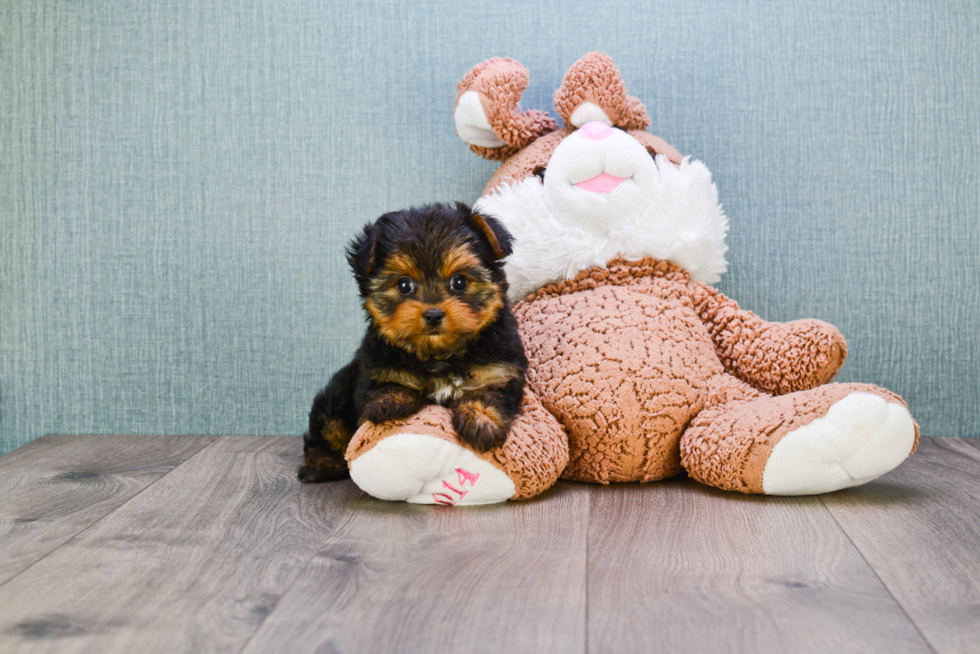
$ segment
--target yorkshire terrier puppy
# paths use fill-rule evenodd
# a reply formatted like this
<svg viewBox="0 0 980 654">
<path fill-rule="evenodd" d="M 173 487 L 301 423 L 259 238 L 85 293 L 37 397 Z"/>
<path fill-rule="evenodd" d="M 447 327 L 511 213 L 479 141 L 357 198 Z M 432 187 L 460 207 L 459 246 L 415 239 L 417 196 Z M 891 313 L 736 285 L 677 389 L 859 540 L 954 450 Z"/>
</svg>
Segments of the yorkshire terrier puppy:
<svg viewBox="0 0 980 654">
<path fill-rule="evenodd" d="M 436 205 L 385 214 L 364 229 L 348 247 L 347 253 L 370 324 L 353 361 L 335 373 L 327 386 L 315 396 L 304 441 L 304 463 L 297 474 L 301 482 L 317 483 L 349 476 L 344 454 L 354 432 L 363 421 L 376 423 L 407 418 L 429 404 L 441 404 L 453 410 L 455 430 L 461 441 L 482 452 L 503 444 L 522 403 L 527 363 L 515 320 L 506 300 L 507 284 L 501 260 L 511 253 L 512 236 L 497 220 L 473 212 L 465 204 L 457 203 L 454 208 Z"/>
</svg>

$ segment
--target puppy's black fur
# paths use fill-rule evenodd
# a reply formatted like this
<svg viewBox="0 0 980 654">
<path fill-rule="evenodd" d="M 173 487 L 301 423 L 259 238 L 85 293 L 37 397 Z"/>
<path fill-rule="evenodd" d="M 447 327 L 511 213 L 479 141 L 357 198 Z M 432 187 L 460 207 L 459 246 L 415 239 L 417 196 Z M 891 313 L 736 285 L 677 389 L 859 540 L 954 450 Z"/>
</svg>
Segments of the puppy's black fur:
<svg viewBox="0 0 980 654">
<path fill-rule="evenodd" d="M 304 464 L 297 473 L 301 482 L 314 483 L 348 477 L 344 453 L 354 432 L 363 421 L 375 423 L 407 418 L 428 404 L 444 404 L 454 411 L 454 426 L 461 440 L 480 452 L 502 445 L 521 405 L 527 363 L 514 318 L 506 300 L 507 283 L 500 260 L 511 253 L 512 237 L 499 222 L 458 203 L 453 207 L 434 205 L 385 214 L 371 224 L 349 245 L 347 252 L 368 317 L 369 326 L 353 361 L 337 372 L 326 387 L 315 397 L 304 439 Z"/>
</svg>

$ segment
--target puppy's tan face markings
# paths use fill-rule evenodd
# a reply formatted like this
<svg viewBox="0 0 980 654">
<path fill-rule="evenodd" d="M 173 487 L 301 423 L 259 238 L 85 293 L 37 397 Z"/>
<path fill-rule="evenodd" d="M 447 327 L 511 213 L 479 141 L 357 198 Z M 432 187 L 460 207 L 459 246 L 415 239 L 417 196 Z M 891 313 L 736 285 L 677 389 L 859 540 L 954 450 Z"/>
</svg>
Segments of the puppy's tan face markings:
<svg viewBox="0 0 980 654">
<path fill-rule="evenodd" d="M 365 306 L 382 336 L 395 345 L 423 357 L 448 356 L 461 349 L 495 319 L 503 306 L 503 293 L 477 255 L 466 242 L 450 244 L 440 251 L 421 253 L 399 251 L 391 254 L 372 278 Z M 429 325 L 422 314 L 431 309 L 437 309 L 444 315 L 439 325 Z"/>
<path fill-rule="evenodd" d="M 443 279 L 448 280 L 455 274 L 469 274 L 477 277 L 486 272 L 488 278 L 490 274 L 484 269 L 481 262 L 477 256 L 472 252 L 470 248 L 464 245 L 451 248 L 442 254 L 439 269 L 440 275 Z"/>
</svg>

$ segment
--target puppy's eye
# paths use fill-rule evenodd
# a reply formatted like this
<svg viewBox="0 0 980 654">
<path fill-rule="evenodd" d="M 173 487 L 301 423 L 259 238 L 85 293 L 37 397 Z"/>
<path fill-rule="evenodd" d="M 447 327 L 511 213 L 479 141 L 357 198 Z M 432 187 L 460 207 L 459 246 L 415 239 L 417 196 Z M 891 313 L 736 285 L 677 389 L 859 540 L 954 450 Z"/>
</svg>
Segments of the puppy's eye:
<svg viewBox="0 0 980 654">
<path fill-rule="evenodd" d="M 544 182 L 546 171 L 546 167 L 539 167 L 533 171 L 533 174 L 539 178 L 541 182 Z"/>
<path fill-rule="evenodd" d="M 453 292 L 460 293 L 466 290 L 469 281 L 462 274 L 457 274 L 450 277 L 449 284 L 450 288 Z"/>
<path fill-rule="evenodd" d="M 404 296 L 412 295 L 416 289 L 416 283 L 410 277 L 403 277 L 396 282 L 396 287 L 399 293 Z"/>
</svg>

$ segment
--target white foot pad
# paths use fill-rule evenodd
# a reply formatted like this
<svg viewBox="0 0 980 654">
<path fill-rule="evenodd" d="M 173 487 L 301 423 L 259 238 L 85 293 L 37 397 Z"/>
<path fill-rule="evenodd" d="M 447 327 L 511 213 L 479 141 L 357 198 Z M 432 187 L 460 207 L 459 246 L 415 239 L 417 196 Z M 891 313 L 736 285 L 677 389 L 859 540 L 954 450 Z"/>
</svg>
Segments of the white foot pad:
<svg viewBox="0 0 980 654">
<path fill-rule="evenodd" d="M 877 396 L 865 393 L 854 393 L 832 404 L 826 415 L 788 433 L 776 444 L 768 459 L 763 472 L 763 492 L 774 495 L 806 495 L 823 493 L 864 484 L 895 468 L 910 454 L 915 438 L 914 424 L 908 409 Z"/>
<path fill-rule="evenodd" d="M 515 485 L 507 474 L 463 447 L 427 434 L 400 433 L 386 437 L 367 452 L 353 461 L 350 466 L 351 477 L 360 489 L 376 498 L 422 504 L 473 505 L 504 502 L 515 494 Z"/>
</svg>

